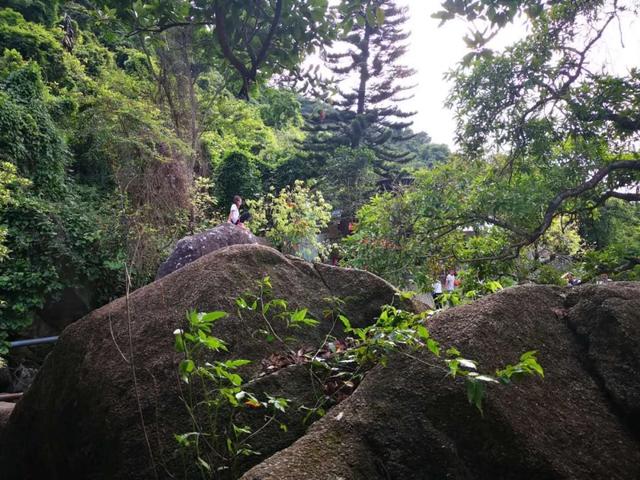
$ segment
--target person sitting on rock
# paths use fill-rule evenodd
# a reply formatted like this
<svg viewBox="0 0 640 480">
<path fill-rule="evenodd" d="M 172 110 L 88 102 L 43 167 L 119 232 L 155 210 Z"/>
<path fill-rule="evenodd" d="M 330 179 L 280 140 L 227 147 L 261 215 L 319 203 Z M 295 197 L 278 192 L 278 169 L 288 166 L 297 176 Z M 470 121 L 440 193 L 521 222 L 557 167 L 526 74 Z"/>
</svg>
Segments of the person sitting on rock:
<svg viewBox="0 0 640 480">
<path fill-rule="evenodd" d="M 244 227 L 244 222 L 248 221 L 251 217 L 250 213 L 246 212 L 241 214 L 239 209 L 242 204 L 242 199 L 239 195 L 235 195 L 231 206 L 229 215 L 228 222 L 238 226 Z"/>
<path fill-rule="evenodd" d="M 228 222 L 237 225 L 240 220 L 240 213 L 239 209 L 242 204 L 242 198 L 238 195 L 233 196 L 233 202 L 231 206 L 230 211 L 228 218 Z"/>
</svg>

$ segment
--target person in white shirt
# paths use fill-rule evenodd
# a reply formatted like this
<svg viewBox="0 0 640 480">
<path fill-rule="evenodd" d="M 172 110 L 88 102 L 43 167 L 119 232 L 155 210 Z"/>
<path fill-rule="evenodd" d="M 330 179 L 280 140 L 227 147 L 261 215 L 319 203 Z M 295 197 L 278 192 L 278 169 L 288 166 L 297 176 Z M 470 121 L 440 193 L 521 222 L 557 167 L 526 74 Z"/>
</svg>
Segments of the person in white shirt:
<svg viewBox="0 0 640 480">
<path fill-rule="evenodd" d="M 233 202 L 231 206 L 229 215 L 228 222 L 237 225 L 240 219 L 240 213 L 239 208 L 242 203 L 242 198 L 236 194 L 233 199 Z"/>
<path fill-rule="evenodd" d="M 435 307 L 437 308 L 441 308 L 440 298 L 443 292 L 442 285 L 442 284 L 439 278 L 432 284 L 432 295 L 434 302 Z"/>
<path fill-rule="evenodd" d="M 455 287 L 455 272 L 454 270 L 450 270 L 448 275 L 446 276 L 445 283 L 445 288 L 448 293 L 450 293 L 454 291 Z"/>
</svg>

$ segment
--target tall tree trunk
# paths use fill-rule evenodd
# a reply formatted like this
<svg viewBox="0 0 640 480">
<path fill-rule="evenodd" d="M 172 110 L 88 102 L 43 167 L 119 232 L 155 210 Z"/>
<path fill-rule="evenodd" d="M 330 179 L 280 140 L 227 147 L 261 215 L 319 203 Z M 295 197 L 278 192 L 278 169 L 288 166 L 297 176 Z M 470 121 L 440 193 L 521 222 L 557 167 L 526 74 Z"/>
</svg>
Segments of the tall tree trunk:
<svg viewBox="0 0 640 480">
<path fill-rule="evenodd" d="M 366 99 L 367 83 L 369 79 L 369 73 L 368 62 L 370 53 L 369 44 L 370 42 L 371 28 L 366 22 L 364 34 L 361 46 L 361 52 L 359 68 L 360 83 L 359 81 L 357 104 L 356 111 L 357 115 L 352 128 L 351 148 L 358 148 L 362 140 L 362 134 L 365 126 L 361 124 L 366 110 Z"/>
<path fill-rule="evenodd" d="M 360 115 L 364 114 L 366 105 L 366 89 L 369 78 L 369 74 L 368 63 L 370 51 L 369 50 L 369 46 L 371 31 L 371 27 L 366 23 L 361 51 L 360 66 L 360 80 L 358 92 L 357 114 Z"/>
</svg>

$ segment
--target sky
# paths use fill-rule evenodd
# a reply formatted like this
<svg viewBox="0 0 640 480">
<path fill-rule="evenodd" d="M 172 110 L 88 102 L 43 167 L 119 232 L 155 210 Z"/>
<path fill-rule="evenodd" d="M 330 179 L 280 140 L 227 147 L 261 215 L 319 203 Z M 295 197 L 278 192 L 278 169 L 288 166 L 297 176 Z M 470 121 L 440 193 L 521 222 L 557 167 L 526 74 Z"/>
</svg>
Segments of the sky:
<svg viewBox="0 0 640 480">
<path fill-rule="evenodd" d="M 406 28 L 411 31 L 409 50 L 403 59 L 406 64 L 418 71 L 413 82 L 418 84 L 414 91 L 415 97 L 406 103 L 409 108 L 418 112 L 413 118 L 415 131 L 425 131 L 430 135 L 435 143 L 444 143 L 455 149 L 454 138 L 455 123 L 453 113 L 443 106 L 451 86 L 443 77 L 445 73 L 453 68 L 468 51 L 463 41 L 463 37 L 468 31 L 468 26 L 462 21 L 451 21 L 438 28 L 439 20 L 431 19 L 431 14 L 439 10 L 441 0 L 398 0 L 398 4 L 409 6 L 409 20 Z M 599 62 L 614 73 L 623 74 L 632 66 L 640 67 L 640 19 L 631 16 L 622 19 L 622 27 L 624 47 L 621 45 L 620 32 L 616 25 L 609 28 L 595 54 Z M 527 32 L 523 23 L 508 26 L 490 46 L 498 49 L 519 39 Z"/>
</svg>

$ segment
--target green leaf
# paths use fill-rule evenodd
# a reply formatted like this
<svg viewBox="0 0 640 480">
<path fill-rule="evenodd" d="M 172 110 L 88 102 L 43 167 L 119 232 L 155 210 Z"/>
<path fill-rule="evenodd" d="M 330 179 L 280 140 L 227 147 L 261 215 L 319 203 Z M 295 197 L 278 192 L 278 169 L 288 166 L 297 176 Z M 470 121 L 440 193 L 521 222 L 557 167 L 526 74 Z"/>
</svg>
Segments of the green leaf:
<svg viewBox="0 0 640 480">
<path fill-rule="evenodd" d="M 205 468 L 207 471 L 211 471 L 211 468 L 209 464 L 203 459 L 199 456 L 198 455 L 197 460 L 198 464 Z"/>
<path fill-rule="evenodd" d="M 474 377 L 476 381 L 481 381 L 489 383 L 500 383 L 497 379 L 491 376 L 487 375 L 478 375 Z"/>
<path fill-rule="evenodd" d="M 438 343 L 439 342 L 437 342 L 431 338 L 430 337 L 427 341 L 427 347 L 434 355 L 439 356 L 440 356 L 440 347 Z"/>
<path fill-rule="evenodd" d="M 242 359 L 238 359 L 234 360 L 230 360 L 222 363 L 226 368 L 232 369 L 240 367 L 251 363 L 251 361 L 250 360 Z"/>
<path fill-rule="evenodd" d="M 482 403 L 485 392 L 485 383 L 475 381 L 473 378 L 469 378 L 466 383 L 467 391 L 467 397 L 469 402 L 473 405 L 483 414 Z"/>
<path fill-rule="evenodd" d="M 179 370 L 183 375 L 187 375 L 193 372 L 195 368 L 195 363 L 190 359 L 185 359 L 180 362 L 179 366 Z"/>
<path fill-rule="evenodd" d="M 294 322 L 299 322 L 303 320 L 306 316 L 308 310 L 305 308 L 294 311 L 291 315 L 291 321 Z"/>
<path fill-rule="evenodd" d="M 288 306 L 287 302 L 283 299 L 274 299 L 269 302 L 269 303 L 276 307 L 280 308 L 281 310 L 285 310 L 289 307 Z"/>
<path fill-rule="evenodd" d="M 445 361 L 449 368 L 449 374 L 453 377 L 455 378 L 458 373 L 459 366 L 459 362 L 458 361 L 454 359 L 455 360 L 445 360 Z"/>
<path fill-rule="evenodd" d="M 268 404 L 272 405 L 275 409 L 280 411 L 284 413 L 285 412 L 288 405 L 288 400 L 284 398 L 278 397 L 274 397 L 267 395 L 268 400 Z"/>
<path fill-rule="evenodd" d="M 532 351 L 528 351 L 524 353 L 520 356 L 520 361 L 523 362 L 528 361 L 526 360 L 531 359 L 533 358 L 535 360 L 537 353 L 536 349 Z"/>
<path fill-rule="evenodd" d="M 185 352 L 185 345 L 184 340 L 182 335 L 176 335 L 175 338 L 175 343 L 174 347 L 175 351 L 180 352 Z"/>
<path fill-rule="evenodd" d="M 227 312 L 221 311 L 215 311 L 207 313 L 206 313 L 202 315 L 201 320 L 203 322 L 211 323 L 215 321 L 228 316 Z"/>
<path fill-rule="evenodd" d="M 428 330 L 422 325 L 417 325 L 416 330 L 417 333 L 420 338 L 426 341 L 428 340 L 430 336 Z"/>
<path fill-rule="evenodd" d="M 340 314 L 338 317 L 339 319 L 342 323 L 344 327 L 345 332 L 349 333 L 352 329 L 349 319 L 344 315 Z"/>
<path fill-rule="evenodd" d="M 234 386 L 240 386 L 242 383 L 242 378 L 238 374 L 226 372 L 224 375 Z"/>
<path fill-rule="evenodd" d="M 462 354 L 454 347 L 450 347 L 450 348 L 445 351 L 447 352 L 445 352 L 447 356 L 458 357 Z"/>
<path fill-rule="evenodd" d="M 252 432 L 250 427 L 248 426 L 244 426 L 240 427 L 234 424 L 232 426 L 235 434 L 237 438 L 240 434 L 245 434 L 249 435 Z"/>
<path fill-rule="evenodd" d="M 221 350 L 226 351 L 227 349 L 224 341 L 215 337 L 211 336 L 205 336 L 203 339 L 202 335 L 200 338 L 201 342 L 208 348 L 214 351 L 219 351 Z"/>
<path fill-rule="evenodd" d="M 462 358 L 457 359 L 460 365 L 465 368 L 475 370 L 477 369 L 477 366 L 475 362 L 471 360 Z"/>
<path fill-rule="evenodd" d="M 199 316 L 197 312 L 195 310 L 191 310 L 187 312 L 187 319 L 190 324 L 193 325 L 197 324 L 199 320 Z"/>
</svg>

